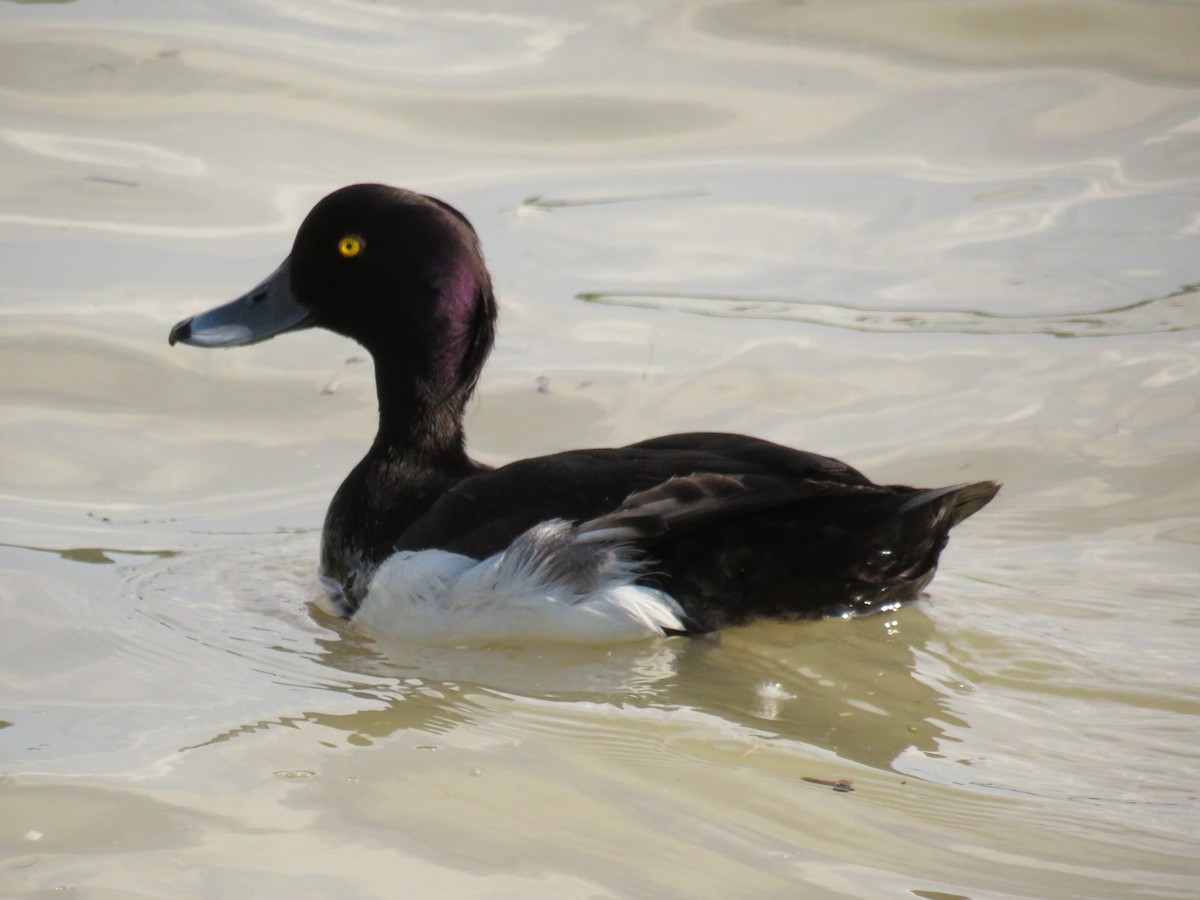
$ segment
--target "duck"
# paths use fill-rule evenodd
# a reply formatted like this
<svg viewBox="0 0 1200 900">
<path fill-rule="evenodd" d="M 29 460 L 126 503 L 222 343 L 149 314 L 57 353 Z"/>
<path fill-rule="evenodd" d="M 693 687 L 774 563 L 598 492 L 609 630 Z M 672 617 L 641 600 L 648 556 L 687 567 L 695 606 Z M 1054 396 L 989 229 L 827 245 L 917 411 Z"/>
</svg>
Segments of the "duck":
<svg viewBox="0 0 1200 900">
<path fill-rule="evenodd" d="M 373 359 L 379 423 L 372 445 L 333 495 L 322 528 L 319 575 L 341 613 L 371 629 L 419 640 L 499 641 L 525 637 L 588 641 L 636 640 L 657 636 L 702 635 L 765 618 L 785 620 L 858 616 L 897 608 L 919 597 L 933 576 L 950 529 L 990 502 L 1001 485 L 987 480 L 930 489 L 876 484 L 843 461 L 746 435 L 711 432 L 670 434 L 615 448 L 576 449 L 490 467 L 468 456 L 463 418 L 495 339 L 497 304 L 477 233 L 465 215 L 439 198 L 384 184 L 354 184 L 325 195 L 302 220 L 287 258 L 244 296 L 173 325 L 168 341 L 210 349 L 248 345 L 314 326 L 357 341 Z"/>
</svg>

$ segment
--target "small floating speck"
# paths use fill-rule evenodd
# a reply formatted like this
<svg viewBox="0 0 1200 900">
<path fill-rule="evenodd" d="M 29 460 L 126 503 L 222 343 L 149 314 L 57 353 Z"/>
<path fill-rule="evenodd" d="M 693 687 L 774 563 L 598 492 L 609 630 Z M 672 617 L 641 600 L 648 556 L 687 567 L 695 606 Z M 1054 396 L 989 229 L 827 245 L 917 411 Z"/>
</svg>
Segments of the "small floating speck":
<svg viewBox="0 0 1200 900">
<path fill-rule="evenodd" d="M 515 211 L 518 215 L 533 210 L 547 212 L 558 209 L 636 202 L 692 199 L 706 196 L 709 191 L 700 189 L 682 189 L 684 190 L 571 197 L 551 197 L 539 194 L 526 197 Z"/>
<path fill-rule="evenodd" d="M 316 777 L 316 772 L 309 770 L 279 770 L 274 773 L 275 776 L 286 780 L 301 780 Z"/>
<path fill-rule="evenodd" d="M 336 393 L 341 386 L 342 379 L 351 368 L 365 362 L 365 357 L 355 356 L 347 358 L 340 369 L 323 385 L 320 391 L 321 395 L 331 395 Z"/>
<path fill-rule="evenodd" d="M 114 176 L 94 174 L 83 177 L 85 181 L 90 182 L 131 188 L 140 187 L 140 182 L 133 179 L 123 178 Z"/>
<path fill-rule="evenodd" d="M 829 787 L 836 792 L 852 792 L 855 790 L 851 779 L 824 779 L 813 777 L 805 776 L 801 779 L 806 782 Z"/>
</svg>

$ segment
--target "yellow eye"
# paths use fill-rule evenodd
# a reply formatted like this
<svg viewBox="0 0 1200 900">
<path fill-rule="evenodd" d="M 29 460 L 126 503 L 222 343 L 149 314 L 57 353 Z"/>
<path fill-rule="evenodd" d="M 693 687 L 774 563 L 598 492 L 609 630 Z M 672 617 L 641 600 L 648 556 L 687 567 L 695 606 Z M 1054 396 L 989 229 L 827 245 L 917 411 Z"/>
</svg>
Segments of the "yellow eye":
<svg viewBox="0 0 1200 900">
<path fill-rule="evenodd" d="M 364 246 L 363 240 L 359 237 L 355 235 L 345 235 L 338 243 L 338 251 L 340 255 L 346 258 L 351 258 L 357 256 L 362 250 Z"/>
</svg>

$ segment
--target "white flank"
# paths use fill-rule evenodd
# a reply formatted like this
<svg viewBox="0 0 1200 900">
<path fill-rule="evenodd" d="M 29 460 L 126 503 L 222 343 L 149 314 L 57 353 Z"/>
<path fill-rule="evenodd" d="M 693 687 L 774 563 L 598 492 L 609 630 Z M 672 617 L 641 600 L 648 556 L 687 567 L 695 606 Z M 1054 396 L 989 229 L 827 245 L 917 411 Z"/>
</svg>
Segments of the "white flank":
<svg viewBox="0 0 1200 900">
<path fill-rule="evenodd" d="M 371 630 L 422 642 L 473 645 L 529 639 L 598 643 L 634 641 L 685 629 L 682 609 L 667 593 L 635 584 L 637 563 L 623 547 L 579 542 L 567 522 L 548 522 L 529 530 L 504 551 L 482 560 L 439 550 L 401 551 L 388 558 L 376 572 L 354 621 Z M 572 557 L 568 566 L 550 557 L 565 548 Z"/>
</svg>

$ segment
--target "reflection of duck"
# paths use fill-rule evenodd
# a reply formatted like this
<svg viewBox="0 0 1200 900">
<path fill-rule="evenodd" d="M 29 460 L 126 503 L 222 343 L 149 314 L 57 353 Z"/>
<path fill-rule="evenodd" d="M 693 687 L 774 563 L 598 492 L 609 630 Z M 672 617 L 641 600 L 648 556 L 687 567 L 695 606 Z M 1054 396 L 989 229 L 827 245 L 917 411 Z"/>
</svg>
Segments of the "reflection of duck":
<svg viewBox="0 0 1200 900">
<path fill-rule="evenodd" d="M 803 617 L 868 612 L 912 599 L 931 578 L 949 529 L 987 503 L 999 487 L 991 481 L 929 490 L 876 485 L 842 462 L 745 436 L 704 433 L 661 437 L 622 448 L 570 451 L 490 469 L 469 459 L 464 449 L 463 412 L 493 343 L 496 306 L 475 232 L 462 214 L 438 200 L 383 185 L 354 185 L 323 198 L 301 225 L 291 253 L 278 270 L 243 298 L 175 325 L 169 339 L 212 348 L 248 344 L 288 331 L 317 325 L 355 339 L 374 356 L 380 412 L 379 430 L 372 447 L 339 488 L 325 517 L 322 572 L 338 588 L 349 610 L 378 627 L 416 636 L 472 640 L 531 635 L 611 639 L 677 632 L 701 632 L 763 616 Z"/>
<path fill-rule="evenodd" d="M 893 623 L 879 617 L 851 622 L 762 623 L 722 634 L 719 640 L 665 641 L 589 646 L 534 641 L 523 647 L 454 648 L 366 635 L 360 630 L 319 617 L 334 633 L 317 639 L 314 659 L 326 673 L 318 679 L 334 693 L 304 707 L 305 712 L 230 729 L 231 734 L 306 721 L 346 733 L 347 742 L 356 746 L 406 733 L 433 736 L 465 728 L 473 735 L 505 733 L 525 744 L 532 730 L 555 732 L 563 741 L 584 740 L 590 754 L 644 755 L 660 761 L 664 751 L 688 757 L 726 751 L 736 758 L 756 748 L 790 751 L 803 744 L 881 771 L 907 771 L 904 754 L 926 755 L 944 750 L 945 737 L 966 727 L 956 710 L 955 693 L 934 651 L 936 627 L 918 604 L 895 613 Z M 681 737 L 664 748 L 664 727 Z M 709 733 L 717 743 L 696 742 L 696 733 Z"/>
</svg>

